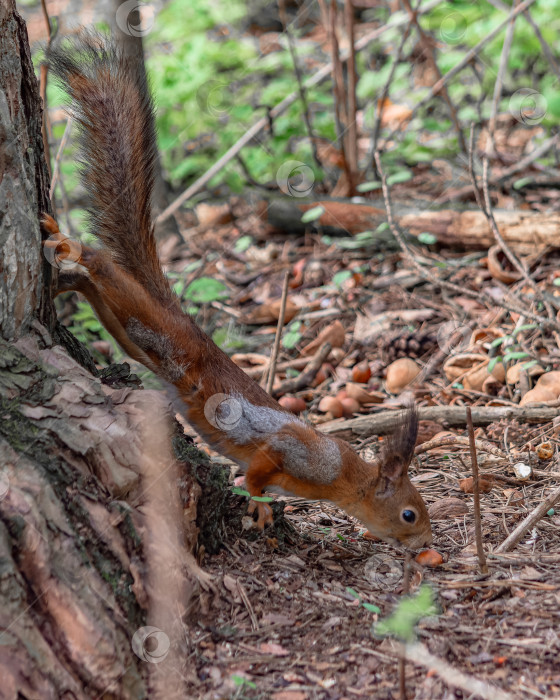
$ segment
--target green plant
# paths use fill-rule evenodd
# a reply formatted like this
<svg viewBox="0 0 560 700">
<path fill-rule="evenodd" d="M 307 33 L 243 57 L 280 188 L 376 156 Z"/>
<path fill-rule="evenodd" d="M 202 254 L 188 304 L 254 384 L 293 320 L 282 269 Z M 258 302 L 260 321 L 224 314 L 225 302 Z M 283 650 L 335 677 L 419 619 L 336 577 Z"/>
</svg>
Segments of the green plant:
<svg viewBox="0 0 560 700">
<path fill-rule="evenodd" d="M 381 636 L 393 636 L 405 642 L 411 642 L 414 638 L 415 627 L 422 618 L 437 614 L 437 610 L 432 589 L 427 585 L 421 585 L 415 596 L 407 596 L 402 598 L 391 615 L 378 621 L 374 627 L 375 634 Z"/>
</svg>

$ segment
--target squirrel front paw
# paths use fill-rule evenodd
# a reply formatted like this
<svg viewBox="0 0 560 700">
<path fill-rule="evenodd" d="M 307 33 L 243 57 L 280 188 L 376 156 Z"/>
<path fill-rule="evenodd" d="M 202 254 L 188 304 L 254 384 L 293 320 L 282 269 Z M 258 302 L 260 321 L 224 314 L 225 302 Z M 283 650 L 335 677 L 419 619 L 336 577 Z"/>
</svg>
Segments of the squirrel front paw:
<svg viewBox="0 0 560 700">
<path fill-rule="evenodd" d="M 43 214 L 41 218 L 41 225 L 43 230 L 49 234 L 49 238 L 43 241 L 43 244 L 47 258 L 52 265 L 58 268 L 64 265 L 71 265 L 80 262 L 82 255 L 82 245 L 77 241 L 72 240 L 61 232 L 55 219 L 47 214 Z"/>
</svg>

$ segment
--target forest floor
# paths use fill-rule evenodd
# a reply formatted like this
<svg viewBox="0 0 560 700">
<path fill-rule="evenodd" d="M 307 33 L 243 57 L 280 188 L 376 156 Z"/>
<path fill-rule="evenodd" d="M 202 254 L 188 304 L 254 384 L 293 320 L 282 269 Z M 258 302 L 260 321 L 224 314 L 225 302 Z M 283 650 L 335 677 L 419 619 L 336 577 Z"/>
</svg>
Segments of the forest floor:
<svg viewBox="0 0 560 700">
<path fill-rule="evenodd" d="M 305 401 L 306 417 L 319 425 L 336 426 L 366 457 L 378 438 L 352 435 L 347 417 L 336 420 L 318 409 L 322 396 L 335 397 L 357 377 L 353 369 L 366 363 L 372 376 L 360 386 L 369 393 L 358 414 L 370 416 L 402 404 L 411 395 L 418 406 L 518 407 L 523 396 L 539 380 L 534 368 L 552 378 L 560 363 L 556 334 L 504 310 L 499 304 L 510 294 L 527 292 L 520 281 L 507 288 L 495 280 L 481 251 L 467 253 L 439 247 L 431 250 L 445 279 L 465 288 L 465 295 L 449 295 L 432 282 L 419 279 L 401 252 L 344 248 L 350 238 L 325 239 L 316 234 L 276 237 L 264 232 L 257 248 L 237 253 L 233 245 L 249 231 L 258 239 L 262 223 L 249 215 L 225 224 L 190 230 L 188 243 L 168 267 L 177 270 L 196 258 L 204 263 L 193 276 L 220 279 L 228 286 L 228 299 L 206 305 L 201 323 L 215 327 L 240 348 L 233 357 L 257 378 L 269 355 L 285 269 L 291 274 L 288 302 L 299 310 L 282 335 L 293 334 L 294 346 L 281 348 L 275 387 L 280 395 L 292 363 L 301 370 L 320 349 L 320 342 L 305 355 L 305 346 L 318 338 L 333 340 L 337 323 L 343 325 L 342 352 L 330 356 L 321 368 L 326 373 L 292 394 Z M 472 476 L 466 427 L 421 420 L 418 446 L 430 441 L 428 450 L 418 449 L 410 474 L 429 507 L 434 533 L 434 548 L 445 560 L 436 569 L 408 563 L 411 595 L 425 582 L 432 588 L 438 612 L 417 624 L 417 637 L 434 655 L 467 677 L 462 691 L 427 665 L 406 663 L 407 698 L 496 697 L 497 687 L 513 698 L 560 698 L 560 513 L 553 508 L 528 531 L 511 552 L 493 553 L 514 528 L 560 484 L 558 457 L 559 419 L 529 423 L 510 417 L 475 428 L 483 489 L 481 496 L 482 535 L 490 572 L 481 576 L 475 548 L 473 494 L 465 480 Z M 368 538 L 360 524 L 330 505 L 287 498 L 285 516 L 290 528 L 247 540 L 237 525 L 230 527 L 221 553 L 203 556 L 202 567 L 214 577 L 217 592 L 202 592 L 186 632 L 190 644 L 188 693 L 201 698 L 271 698 L 285 700 L 399 697 L 398 642 L 375 635 L 375 622 L 391 614 L 404 594 L 405 552 Z M 428 371 L 396 396 L 387 390 L 387 372 L 392 363 L 404 356 Z M 557 269 L 555 253 L 541 256 L 531 272 L 540 289 L 553 295 Z M 503 372 L 476 378 L 473 371 L 493 360 Z M 520 461 L 532 467 L 531 477 L 524 481 L 513 469 Z M 468 684 L 475 678 L 489 683 L 483 697 Z M 480 300 L 489 289 L 497 305 L 489 308 Z M 467 296 L 470 289 L 481 295 L 478 301 Z M 459 376 L 452 374 L 455 359 L 460 364 Z M 245 510 L 242 496 L 232 507 Z M 558 400 L 548 400 L 547 407 L 558 407 Z M 508 372 L 516 364 L 520 374 Z"/>
<path fill-rule="evenodd" d="M 409 472 L 430 509 L 436 550 L 444 561 L 434 568 L 423 567 L 389 545 L 372 541 L 358 523 L 328 504 L 286 499 L 285 522 L 257 537 L 241 530 L 239 514 L 247 507 L 242 495 L 232 496 L 233 514 L 218 554 L 199 553 L 200 564 L 211 576 L 215 590 L 202 588 L 193 596 L 193 613 L 186 624 L 188 697 L 287 700 L 399 698 L 399 642 L 377 635 L 375 624 L 393 613 L 407 594 L 416 595 L 424 583 L 432 589 L 437 611 L 417 622 L 416 637 L 436 657 L 429 662 L 405 662 L 407 698 L 560 698 L 560 505 L 553 506 L 506 552 L 495 551 L 521 522 L 560 486 L 559 442 L 560 420 L 560 283 L 555 216 L 560 202 L 558 159 L 538 164 L 539 148 L 549 133 L 529 114 L 525 120 L 513 111 L 498 115 L 491 140 L 483 118 L 472 147 L 477 173 L 484 153 L 491 151 L 489 197 L 497 213 L 543 216 L 515 229 L 515 236 L 499 246 L 487 222 L 470 229 L 435 227 L 398 240 L 387 230 L 384 199 L 364 190 L 361 204 L 372 208 L 365 213 L 355 199 L 344 198 L 342 155 L 323 139 L 316 144 L 326 177 L 313 187 L 314 204 L 338 195 L 327 224 L 319 211 L 302 223 L 302 199 L 281 195 L 277 182 L 253 183 L 255 189 L 236 200 L 226 188 L 206 192 L 209 198 L 190 213 L 178 212 L 180 234 L 163 241 L 159 251 L 185 309 L 246 372 L 264 385 L 287 276 L 286 314 L 272 392 L 319 427 L 347 438 L 366 458 L 377 442 L 376 431 L 354 429 L 356 415 L 369 419 L 413 401 L 419 409 L 442 408 L 441 420 L 421 420 L 417 454 Z M 394 214 L 431 215 L 439 226 L 438 210 L 479 212 L 465 154 L 452 158 L 434 158 L 406 169 L 407 181 L 393 179 Z M 481 574 L 475 546 L 475 513 L 466 425 L 446 420 L 445 410 L 466 407 L 512 409 L 502 420 L 475 422 L 479 466 L 483 476 L 480 512 L 489 573 Z M 90 312 L 91 328 L 77 325 L 82 340 L 96 349 L 99 365 L 114 359 L 112 347 Z M 383 129 L 404 131 L 413 112 L 404 104 L 387 104 Z M 553 420 L 515 418 L 515 412 L 524 404 L 556 411 Z M 370 135 L 362 123 L 359 132 L 360 161 L 371 155 Z M 434 128 L 414 133 L 414 142 L 429 147 Z M 395 141 L 381 139 L 376 146 L 390 156 L 399 150 Z M 62 301 L 61 319 L 75 317 L 75 301 Z M 424 74 L 423 49 L 409 60 Z M 545 247 L 538 235 L 552 229 Z M 145 373 L 144 386 L 159 386 Z"/>
</svg>

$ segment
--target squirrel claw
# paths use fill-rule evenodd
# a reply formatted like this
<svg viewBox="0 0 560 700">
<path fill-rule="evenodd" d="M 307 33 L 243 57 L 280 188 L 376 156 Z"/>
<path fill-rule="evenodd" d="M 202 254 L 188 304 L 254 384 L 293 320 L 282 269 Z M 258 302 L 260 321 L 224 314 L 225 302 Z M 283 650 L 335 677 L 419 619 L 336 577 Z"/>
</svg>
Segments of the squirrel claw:
<svg viewBox="0 0 560 700">
<path fill-rule="evenodd" d="M 260 501 L 259 502 L 252 500 L 249 505 L 247 513 L 251 515 L 257 510 L 258 515 L 257 526 L 260 530 L 264 530 L 265 526 L 273 524 L 273 516 L 271 507 L 267 503 Z"/>
</svg>

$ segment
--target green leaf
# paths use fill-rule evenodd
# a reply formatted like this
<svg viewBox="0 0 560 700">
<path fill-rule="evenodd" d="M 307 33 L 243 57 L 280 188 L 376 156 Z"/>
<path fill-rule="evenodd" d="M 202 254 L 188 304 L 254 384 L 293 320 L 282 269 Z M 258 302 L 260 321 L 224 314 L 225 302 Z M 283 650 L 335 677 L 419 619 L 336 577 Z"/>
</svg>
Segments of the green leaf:
<svg viewBox="0 0 560 700">
<path fill-rule="evenodd" d="M 300 326 L 299 322 L 295 322 L 290 325 L 288 331 L 283 334 L 282 339 L 282 346 L 287 349 L 291 349 L 295 347 L 300 340 L 301 339 Z"/>
<path fill-rule="evenodd" d="M 437 237 L 431 233 L 427 232 L 421 232 L 417 237 L 418 241 L 426 245 L 434 245 L 437 241 Z"/>
<path fill-rule="evenodd" d="M 361 183 L 356 187 L 357 191 L 362 192 L 369 192 L 376 189 L 380 188 L 382 184 L 380 181 L 372 181 L 368 182 Z"/>
<path fill-rule="evenodd" d="M 394 611 L 390 616 L 379 621 L 374 628 L 375 634 L 382 636 L 394 636 L 405 641 L 412 641 L 414 638 L 414 629 L 418 622 L 425 617 L 435 615 L 437 612 L 434 601 L 434 595 L 432 589 L 426 585 L 422 585 L 415 596 L 411 597 L 406 597 L 401 600 Z"/>
<path fill-rule="evenodd" d="M 181 297 L 184 291 L 185 285 L 184 279 L 176 282 L 172 285 L 172 289 L 175 294 L 180 297 Z"/>
<path fill-rule="evenodd" d="M 408 181 L 412 178 L 412 174 L 409 170 L 404 170 L 392 174 L 392 175 L 388 176 L 386 181 L 388 186 L 391 186 L 395 184 L 402 183 Z"/>
<path fill-rule="evenodd" d="M 333 276 L 332 281 L 337 287 L 341 288 L 344 282 L 350 278 L 351 278 L 352 274 L 351 270 L 343 270 L 338 272 Z"/>
<path fill-rule="evenodd" d="M 525 324 L 515 329 L 512 334 L 512 337 L 514 337 L 519 333 L 528 330 L 532 330 L 538 327 L 538 325 L 536 324 Z"/>
<path fill-rule="evenodd" d="M 216 279 L 208 277 L 202 277 L 193 281 L 188 287 L 185 293 L 185 297 L 197 303 L 207 303 L 227 297 L 227 288 L 224 283 Z"/>
<path fill-rule="evenodd" d="M 490 343 L 490 347 L 492 348 L 497 347 L 502 344 L 505 340 L 509 338 L 509 336 L 503 336 L 495 339 Z"/>
<path fill-rule="evenodd" d="M 304 212 L 301 218 L 301 223 L 309 223 L 318 220 L 322 215 L 325 211 L 324 207 L 320 206 L 316 206 Z"/>
<path fill-rule="evenodd" d="M 513 188 L 517 190 L 521 189 L 526 185 L 533 182 L 535 180 L 531 177 L 524 177 L 517 180 L 513 183 Z"/>
<path fill-rule="evenodd" d="M 256 689 L 257 687 L 255 683 L 243 677 L 235 674 L 231 676 L 231 679 L 237 687 L 242 687 L 246 686 L 252 689 Z"/>
<path fill-rule="evenodd" d="M 522 364 L 522 369 L 525 370 L 529 369 L 534 366 L 538 364 L 538 361 L 536 360 L 532 360 L 528 362 Z"/>
<path fill-rule="evenodd" d="M 271 497 L 265 496 L 255 496 L 251 499 L 257 502 L 261 502 L 268 503 L 272 502 L 275 500 Z"/>
<path fill-rule="evenodd" d="M 248 235 L 240 237 L 236 242 L 234 248 L 235 252 L 241 253 L 245 252 L 251 245 L 253 241 L 252 237 Z"/>
<path fill-rule="evenodd" d="M 560 286 L 560 277 L 558 277 L 553 280 L 553 285 L 556 286 Z"/>
<path fill-rule="evenodd" d="M 552 508 L 548 510 L 547 513 L 548 516 L 552 516 L 556 513 L 555 512 L 554 508 Z"/>
<path fill-rule="evenodd" d="M 501 356 L 497 356 L 493 358 L 489 362 L 487 370 L 491 374 L 498 361 L 502 362 L 502 358 Z"/>
<path fill-rule="evenodd" d="M 520 360 L 530 356 L 529 353 L 522 351 L 515 352 L 509 352 L 504 354 L 503 361 L 506 363 L 512 360 Z"/>
<path fill-rule="evenodd" d="M 360 596 L 354 589 L 350 587 L 346 587 L 346 592 L 350 594 L 353 597 L 359 600 Z"/>
<path fill-rule="evenodd" d="M 247 491 L 239 487 L 232 487 L 231 490 L 233 494 L 243 496 L 250 498 L 250 493 Z"/>
<path fill-rule="evenodd" d="M 370 612 L 378 614 L 381 613 L 381 609 L 377 606 L 373 604 L 365 602 L 364 603 L 363 601 L 362 606 L 363 607 Z"/>
</svg>

